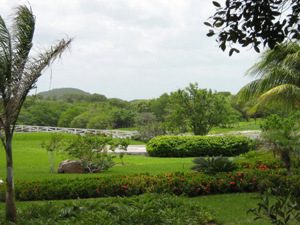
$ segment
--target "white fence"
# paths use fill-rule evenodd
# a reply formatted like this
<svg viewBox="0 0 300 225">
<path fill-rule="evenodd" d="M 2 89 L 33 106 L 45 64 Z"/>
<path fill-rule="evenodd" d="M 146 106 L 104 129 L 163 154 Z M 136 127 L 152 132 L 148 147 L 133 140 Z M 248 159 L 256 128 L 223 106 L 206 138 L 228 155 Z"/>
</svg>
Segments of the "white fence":
<svg viewBox="0 0 300 225">
<path fill-rule="evenodd" d="M 137 134 L 139 132 L 135 131 L 131 131 L 113 130 L 105 130 L 91 129 L 71 128 L 54 127 L 42 126 L 34 126 L 20 125 L 16 125 L 15 130 L 16 133 L 29 132 L 45 132 L 52 133 L 59 132 L 75 134 L 95 133 L 100 133 L 105 134 L 109 136 L 112 135 L 112 137 L 116 138 L 123 137 L 130 137 Z"/>
</svg>

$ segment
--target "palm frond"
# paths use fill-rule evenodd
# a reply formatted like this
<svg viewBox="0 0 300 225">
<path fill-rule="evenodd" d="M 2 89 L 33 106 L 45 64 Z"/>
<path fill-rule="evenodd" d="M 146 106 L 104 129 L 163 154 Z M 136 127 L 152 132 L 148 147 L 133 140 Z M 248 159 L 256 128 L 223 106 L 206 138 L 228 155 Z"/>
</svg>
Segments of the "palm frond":
<svg viewBox="0 0 300 225">
<path fill-rule="evenodd" d="M 33 45 L 32 41 L 34 33 L 35 27 L 35 17 L 33 14 L 31 9 L 26 6 L 20 6 L 16 8 L 16 12 L 14 15 L 12 29 L 12 37 L 14 54 L 13 57 L 13 74 L 15 77 L 15 79 L 20 79 L 26 63 L 30 51 Z"/>
<path fill-rule="evenodd" d="M 300 106 L 300 87 L 290 84 L 284 84 L 276 87 L 266 92 L 258 98 L 257 102 L 254 107 L 250 109 L 249 114 L 253 114 L 253 113 L 257 112 L 258 109 L 262 107 L 269 107 L 273 105 L 280 104 L 287 109 L 292 109 L 298 106 Z"/>
</svg>

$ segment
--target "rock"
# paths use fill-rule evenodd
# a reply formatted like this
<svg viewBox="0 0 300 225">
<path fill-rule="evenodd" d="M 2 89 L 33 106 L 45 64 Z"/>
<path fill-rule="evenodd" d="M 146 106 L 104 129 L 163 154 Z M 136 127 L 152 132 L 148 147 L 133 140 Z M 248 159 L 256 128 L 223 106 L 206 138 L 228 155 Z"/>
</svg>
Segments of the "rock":
<svg viewBox="0 0 300 225">
<path fill-rule="evenodd" d="M 83 165 L 82 161 L 78 161 L 66 160 L 59 164 L 58 171 L 56 172 L 61 173 L 85 173 L 85 169 Z"/>
</svg>

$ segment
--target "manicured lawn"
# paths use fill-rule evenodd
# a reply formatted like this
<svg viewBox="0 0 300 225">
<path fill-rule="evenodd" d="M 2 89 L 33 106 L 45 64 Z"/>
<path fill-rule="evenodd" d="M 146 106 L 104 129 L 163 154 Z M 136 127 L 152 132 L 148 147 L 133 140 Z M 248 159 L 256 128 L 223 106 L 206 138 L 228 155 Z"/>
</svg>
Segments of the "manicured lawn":
<svg viewBox="0 0 300 225">
<path fill-rule="evenodd" d="M 29 180 L 52 179 L 66 178 L 83 177 L 108 176 L 112 175 L 125 174 L 146 173 L 155 174 L 160 172 L 169 173 L 176 171 L 189 171 L 189 168 L 192 164 L 191 160 L 194 158 L 154 158 L 139 156 L 125 155 L 124 158 L 125 166 L 121 165 L 121 160 L 118 158 L 114 159 L 117 165 L 105 172 L 100 174 L 51 174 L 46 150 L 40 147 L 42 140 L 49 140 L 52 135 L 45 133 L 18 133 L 14 135 L 13 148 L 14 172 L 15 180 L 24 180 L 31 181 Z M 6 176 L 5 155 L 3 148 L 1 146 L 0 157 L 0 178 L 4 180 Z M 69 157 L 61 153 L 55 155 L 55 168 L 57 168 L 60 162 L 68 158 Z M 65 134 L 66 139 L 71 137 L 73 135 Z M 141 143 L 135 142 L 139 144 Z"/>
</svg>

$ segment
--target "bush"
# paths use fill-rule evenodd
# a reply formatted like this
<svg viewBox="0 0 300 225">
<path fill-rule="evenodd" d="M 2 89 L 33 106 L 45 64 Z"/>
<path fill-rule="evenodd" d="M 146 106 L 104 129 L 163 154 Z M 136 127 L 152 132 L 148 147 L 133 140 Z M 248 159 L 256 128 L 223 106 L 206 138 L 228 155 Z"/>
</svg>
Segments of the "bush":
<svg viewBox="0 0 300 225">
<path fill-rule="evenodd" d="M 276 167 L 272 170 L 265 164 L 257 165 L 258 168 L 245 168 L 236 172 L 222 173 L 218 173 L 213 176 L 199 172 L 184 173 L 180 172 L 168 174 L 163 173 L 155 175 L 143 174 L 139 174 L 123 176 L 99 177 L 90 178 L 62 179 L 38 181 L 29 181 L 31 182 L 19 181 L 15 182 L 15 192 L 16 200 L 20 201 L 43 200 L 55 200 L 85 198 L 90 198 L 139 195 L 145 193 L 168 193 L 178 195 L 197 196 L 211 194 L 216 194 L 240 192 L 263 192 L 269 188 L 276 187 L 281 187 L 280 193 L 284 194 L 289 192 L 292 187 L 296 193 L 300 193 L 300 169 L 293 169 L 294 175 L 290 177 L 285 176 L 286 171 L 282 168 Z M 5 201 L 5 197 L 6 185 L 0 185 L 0 201 Z"/>
<path fill-rule="evenodd" d="M 216 156 L 220 155 L 227 156 L 235 156 L 240 154 L 245 153 L 251 150 L 253 145 L 253 140 L 248 137 L 241 135 L 227 135 L 225 136 L 162 136 L 156 137 L 150 140 L 147 144 L 146 148 L 149 155 L 153 157 L 188 157 L 211 156 Z"/>
</svg>

